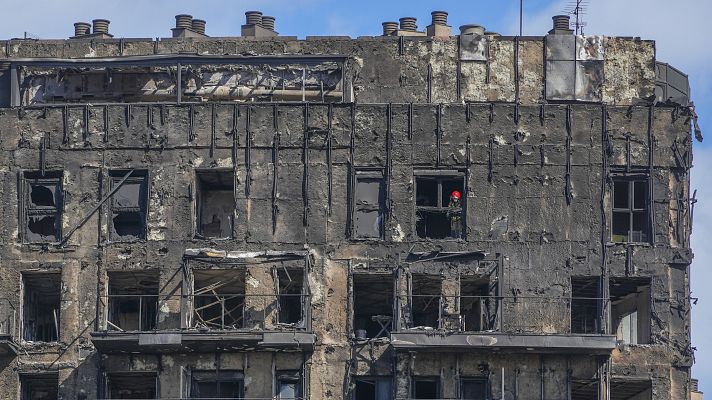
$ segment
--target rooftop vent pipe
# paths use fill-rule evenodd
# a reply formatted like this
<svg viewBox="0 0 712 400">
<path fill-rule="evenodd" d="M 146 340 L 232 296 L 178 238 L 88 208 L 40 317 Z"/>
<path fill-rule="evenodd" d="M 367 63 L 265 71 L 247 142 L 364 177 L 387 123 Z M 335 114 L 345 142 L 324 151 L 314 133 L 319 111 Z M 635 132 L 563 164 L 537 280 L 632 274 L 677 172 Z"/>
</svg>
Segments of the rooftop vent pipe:
<svg viewBox="0 0 712 400">
<path fill-rule="evenodd" d="M 258 11 L 248 11 L 245 13 L 246 17 L 246 24 L 249 25 L 261 25 L 263 19 L 262 14 L 263 16 L 262 12 Z"/>
<path fill-rule="evenodd" d="M 382 23 L 383 29 L 383 36 L 391 36 L 395 35 L 398 29 L 399 24 L 396 22 L 388 21 L 390 22 L 384 22 Z"/>
<path fill-rule="evenodd" d="M 95 34 L 99 33 L 100 34 L 108 34 L 109 32 L 109 27 L 110 21 L 106 19 L 95 19 L 92 21 L 93 25 L 93 33 Z"/>
<path fill-rule="evenodd" d="M 261 24 L 263 28 L 273 31 L 275 30 L 275 17 L 271 16 L 262 16 Z"/>
<path fill-rule="evenodd" d="M 400 23 L 400 29 L 404 31 L 408 31 L 413 32 L 417 30 L 417 19 L 413 17 L 404 17 L 399 19 Z"/>
<path fill-rule="evenodd" d="M 192 30 L 200 34 L 205 34 L 206 25 L 206 21 L 205 20 L 197 19 L 193 19 L 191 24 Z"/>
<path fill-rule="evenodd" d="M 76 22 L 78 23 L 74 23 L 74 37 L 78 37 L 90 34 L 91 32 L 91 25 L 90 23 L 82 22 Z"/>
<path fill-rule="evenodd" d="M 192 21 L 193 17 L 191 15 L 185 14 L 180 14 L 175 16 L 176 22 L 176 28 L 181 29 L 192 29 Z"/>
<path fill-rule="evenodd" d="M 570 15 L 557 15 L 552 17 L 553 23 L 553 29 L 548 33 L 553 34 L 570 34 L 574 32 L 570 28 Z"/>
<path fill-rule="evenodd" d="M 447 26 L 447 21 L 448 13 L 444 11 L 433 11 L 432 13 L 431 11 L 432 20 L 432 24 L 435 25 Z"/>
</svg>

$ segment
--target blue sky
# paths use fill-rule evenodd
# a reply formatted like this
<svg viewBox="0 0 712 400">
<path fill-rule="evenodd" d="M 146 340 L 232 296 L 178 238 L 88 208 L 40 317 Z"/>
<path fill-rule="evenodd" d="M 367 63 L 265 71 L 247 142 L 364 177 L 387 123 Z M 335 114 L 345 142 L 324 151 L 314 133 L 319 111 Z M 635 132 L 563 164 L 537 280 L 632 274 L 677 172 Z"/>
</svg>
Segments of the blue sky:
<svg viewBox="0 0 712 400">
<path fill-rule="evenodd" d="M 192 0 L 124 0 L 111 2 L 91 0 L 46 0 L 29 7 L 26 1 L 0 0 L 0 9 L 6 10 L 0 29 L 0 38 L 22 37 L 26 31 L 32 37 L 47 38 L 65 38 L 73 34 L 73 22 L 104 18 L 112 20 L 110 30 L 116 37 L 168 37 L 175 22 L 174 16 L 184 12 L 207 21 L 207 33 L 212 36 L 237 36 L 244 21 L 244 11 L 255 9 L 276 17 L 276 30 L 283 35 L 348 35 L 353 37 L 380 34 L 382 21 L 395 21 L 404 16 L 417 17 L 421 29 L 429 23 L 431 10 L 449 11 L 449 24 L 456 28 L 463 24 L 476 23 L 503 34 L 513 35 L 518 33 L 519 0 L 494 0 L 386 1 L 362 0 L 356 1 L 334 0 Z M 657 60 L 667 62 L 689 74 L 692 90 L 703 131 L 712 126 L 712 74 L 708 73 L 712 60 L 708 37 L 712 37 L 712 0 L 589 0 L 586 33 L 595 34 L 636 36 L 656 40 Z M 703 289 L 712 282 L 712 272 L 706 269 L 712 259 L 712 246 L 707 245 L 706 240 L 712 233 L 712 175 L 704 172 L 712 170 L 712 145 L 695 143 L 695 160 L 692 175 L 692 187 L 698 190 L 692 243 L 695 257 L 692 267 L 692 296 L 700 298 L 693 310 L 693 346 L 697 347 L 694 375 L 700 379 L 701 389 L 712 395 L 712 335 L 705 334 L 712 326 L 712 296 Z M 551 16 L 562 12 L 569 0 L 525 0 L 524 35 L 544 35 L 551 25 Z M 712 130 L 707 134 L 712 142 Z"/>
</svg>

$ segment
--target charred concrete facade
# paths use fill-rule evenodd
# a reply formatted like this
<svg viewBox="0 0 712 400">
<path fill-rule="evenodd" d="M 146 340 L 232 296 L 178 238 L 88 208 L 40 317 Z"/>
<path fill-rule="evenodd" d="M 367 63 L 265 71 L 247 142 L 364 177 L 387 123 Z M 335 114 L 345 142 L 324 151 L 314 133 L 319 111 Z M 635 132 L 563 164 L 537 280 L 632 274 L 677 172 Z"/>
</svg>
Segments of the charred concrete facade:
<svg viewBox="0 0 712 400">
<path fill-rule="evenodd" d="M 420 33 L 411 18 L 384 24 L 384 37 L 283 37 L 274 32 L 274 19 L 251 11 L 240 37 L 207 38 L 204 22 L 179 14 L 172 38 L 156 40 L 111 38 L 106 20 L 95 20 L 95 34 L 82 22 L 70 40 L 9 40 L 0 42 L 0 181 L 2 205 L 0 252 L 0 398 L 172 398 L 449 399 L 690 399 L 691 366 L 689 273 L 692 195 L 690 191 L 691 129 L 695 122 L 684 75 L 655 59 L 655 42 L 631 38 L 573 35 L 560 19 L 548 36 L 507 38 L 469 25 L 454 37 L 443 13 L 433 13 L 433 24 Z"/>
</svg>

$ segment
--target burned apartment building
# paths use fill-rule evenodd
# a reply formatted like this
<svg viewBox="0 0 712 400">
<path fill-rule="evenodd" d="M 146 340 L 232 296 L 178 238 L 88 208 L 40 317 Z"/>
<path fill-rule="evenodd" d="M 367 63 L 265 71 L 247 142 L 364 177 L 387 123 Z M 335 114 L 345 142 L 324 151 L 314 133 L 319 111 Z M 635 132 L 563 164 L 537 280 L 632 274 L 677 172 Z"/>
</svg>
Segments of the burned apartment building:
<svg viewBox="0 0 712 400">
<path fill-rule="evenodd" d="M 239 37 L 207 37 L 204 21 L 180 14 L 168 39 L 113 38 L 106 20 L 75 24 L 74 37 L 61 40 L 0 40 L 0 329 L 0 399 L 293 399 L 338 400 L 443 399 L 594 400 L 688 399 L 692 396 L 689 273 L 693 195 L 690 190 L 692 130 L 700 137 L 686 75 L 655 58 L 655 43 L 641 38 L 574 35 L 566 17 L 554 17 L 554 29 L 537 37 L 503 36 L 470 24 L 453 33 L 445 12 L 434 12 L 432 23 L 421 32 L 413 18 L 384 23 L 382 37 L 279 37 L 272 17 L 249 11 Z"/>
</svg>

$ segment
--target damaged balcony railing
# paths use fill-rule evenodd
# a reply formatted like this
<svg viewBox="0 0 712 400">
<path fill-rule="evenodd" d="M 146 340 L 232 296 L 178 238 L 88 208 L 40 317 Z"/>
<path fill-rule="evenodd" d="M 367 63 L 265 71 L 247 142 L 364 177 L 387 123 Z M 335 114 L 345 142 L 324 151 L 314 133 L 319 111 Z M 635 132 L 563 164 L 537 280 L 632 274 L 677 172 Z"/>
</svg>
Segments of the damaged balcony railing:
<svg viewBox="0 0 712 400">
<path fill-rule="evenodd" d="M 17 315 L 17 310 L 9 300 L 4 298 L 0 298 L 0 338 L 3 338 L 12 340 L 15 334 L 15 323 Z"/>
<path fill-rule="evenodd" d="M 507 333 L 558 334 L 576 333 L 581 334 L 602 334 L 602 311 L 606 309 L 610 300 L 597 297 L 523 296 L 502 296 L 484 295 L 456 296 L 421 294 L 408 296 L 404 295 L 398 297 L 401 307 L 402 322 L 406 330 L 441 330 L 459 332 L 476 332 L 495 331 Z"/>
<path fill-rule="evenodd" d="M 308 317 L 308 294 L 266 294 L 220 293 L 219 292 L 183 295 L 106 295 L 100 297 L 101 326 L 100 330 L 124 332 L 163 330 L 194 330 L 203 331 L 218 330 L 222 331 L 239 330 L 262 331 L 309 330 Z"/>
</svg>

